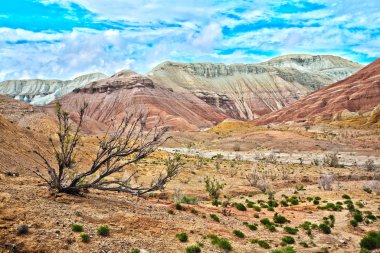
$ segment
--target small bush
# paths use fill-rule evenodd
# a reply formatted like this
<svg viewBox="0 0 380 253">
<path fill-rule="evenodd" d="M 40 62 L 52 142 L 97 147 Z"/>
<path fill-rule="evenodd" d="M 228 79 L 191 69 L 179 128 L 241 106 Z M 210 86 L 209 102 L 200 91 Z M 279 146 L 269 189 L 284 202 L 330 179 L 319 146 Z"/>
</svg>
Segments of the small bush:
<svg viewBox="0 0 380 253">
<path fill-rule="evenodd" d="M 295 239 L 293 237 L 289 236 L 285 236 L 282 238 L 282 242 L 286 243 L 287 244 L 294 244 L 295 243 Z"/>
<path fill-rule="evenodd" d="M 81 241 L 85 243 L 88 243 L 90 240 L 90 236 L 86 233 L 82 232 L 81 234 L 80 232 Z"/>
<path fill-rule="evenodd" d="M 271 251 L 271 253 L 297 253 L 295 249 L 292 247 L 284 247 L 286 248 L 278 249 Z"/>
<path fill-rule="evenodd" d="M 269 249 L 270 247 L 270 245 L 265 241 L 260 241 L 262 240 L 258 241 L 258 245 L 263 248 L 265 249 Z"/>
<path fill-rule="evenodd" d="M 108 225 L 104 225 L 100 226 L 97 230 L 97 234 L 101 236 L 108 236 L 109 234 L 110 229 L 109 229 Z"/>
<path fill-rule="evenodd" d="M 82 232 L 83 230 L 83 226 L 78 224 L 72 224 L 71 226 L 71 230 L 74 232 Z"/>
<path fill-rule="evenodd" d="M 294 228 L 287 226 L 285 228 L 284 226 L 284 230 L 288 233 L 293 235 L 296 234 L 297 234 L 298 230 L 297 228 Z"/>
<path fill-rule="evenodd" d="M 261 211 L 261 207 L 256 205 L 254 205 L 253 208 L 255 211 L 260 212 Z"/>
<path fill-rule="evenodd" d="M 28 234 L 29 230 L 28 225 L 24 224 L 20 225 L 19 225 L 16 230 L 16 234 L 19 235 L 23 235 Z"/>
<path fill-rule="evenodd" d="M 299 244 L 305 248 L 308 248 L 310 246 L 306 243 L 308 242 L 303 241 L 299 243 Z"/>
<path fill-rule="evenodd" d="M 343 197 L 341 198 L 346 199 L 351 199 L 351 197 L 349 195 L 345 194 L 341 196 Z"/>
<path fill-rule="evenodd" d="M 180 234 L 176 234 L 176 238 L 181 242 L 187 242 L 188 240 L 188 235 L 185 233 L 178 233 Z"/>
<path fill-rule="evenodd" d="M 326 234 L 330 234 L 331 233 L 331 229 L 329 225 L 325 223 L 323 223 L 319 225 L 319 229 L 324 233 Z"/>
<path fill-rule="evenodd" d="M 140 253 L 140 250 L 136 248 L 132 249 L 130 253 Z"/>
<path fill-rule="evenodd" d="M 271 225 L 272 224 L 268 218 L 263 218 L 265 219 L 261 219 L 260 222 L 264 225 Z"/>
<path fill-rule="evenodd" d="M 210 216 L 214 221 L 219 222 L 220 222 L 220 221 L 219 217 L 215 214 L 210 214 Z"/>
<path fill-rule="evenodd" d="M 246 225 L 250 230 L 254 231 L 257 230 L 257 225 L 253 224 L 248 224 Z"/>
<path fill-rule="evenodd" d="M 200 247 L 196 245 L 193 245 L 186 248 L 186 253 L 201 253 L 201 249 Z"/>
<path fill-rule="evenodd" d="M 215 245 L 215 246 L 220 248 L 227 252 L 232 250 L 232 247 L 230 243 L 225 239 L 220 238 L 217 236 L 213 234 L 210 234 L 206 236 L 211 239 L 211 244 Z"/>
<path fill-rule="evenodd" d="M 183 210 L 183 206 L 182 208 L 181 204 L 177 203 L 175 207 L 177 211 L 178 210 Z"/>
<path fill-rule="evenodd" d="M 167 210 L 168 214 L 174 215 L 175 212 L 172 210 L 168 210 L 168 212 Z"/>
<path fill-rule="evenodd" d="M 256 212 L 253 216 L 255 217 L 253 218 L 260 218 L 260 215 L 257 213 Z"/>
<path fill-rule="evenodd" d="M 233 234 L 238 237 L 241 238 L 245 238 L 245 235 L 242 231 L 238 230 L 233 230 Z"/>
<path fill-rule="evenodd" d="M 230 243 L 225 239 L 220 239 L 218 244 L 217 244 L 219 248 L 220 248 L 226 251 L 231 251 L 232 249 L 232 247 Z"/>
<path fill-rule="evenodd" d="M 353 227 L 357 227 L 358 226 L 358 222 L 354 219 L 353 218 L 350 222 L 351 226 Z"/>
<path fill-rule="evenodd" d="M 181 200 L 181 203 L 190 204 L 196 204 L 198 201 L 199 200 L 195 197 L 191 197 L 183 196 Z"/>
<path fill-rule="evenodd" d="M 240 203 L 235 203 L 236 210 L 237 209 L 240 211 L 246 211 L 247 209 L 244 204 Z"/>
<path fill-rule="evenodd" d="M 356 220 L 358 222 L 362 222 L 363 220 L 363 216 L 361 212 L 357 210 L 356 210 L 353 216 L 354 220 Z"/>
<path fill-rule="evenodd" d="M 262 248 L 267 249 L 271 248 L 269 244 L 265 241 L 260 240 L 256 239 L 252 239 L 251 242 L 252 243 L 256 243 Z"/>
<path fill-rule="evenodd" d="M 314 205 L 318 205 L 320 203 L 319 200 L 314 199 L 313 202 Z"/>
<path fill-rule="evenodd" d="M 274 222 L 279 224 L 283 224 L 289 221 L 286 219 L 286 217 L 279 215 L 276 213 L 275 212 L 274 219 L 273 217 Z"/>
<path fill-rule="evenodd" d="M 360 247 L 365 249 L 370 250 L 379 249 L 380 247 L 380 232 L 369 232 L 366 237 L 363 238 L 360 242 Z"/>
</svg>

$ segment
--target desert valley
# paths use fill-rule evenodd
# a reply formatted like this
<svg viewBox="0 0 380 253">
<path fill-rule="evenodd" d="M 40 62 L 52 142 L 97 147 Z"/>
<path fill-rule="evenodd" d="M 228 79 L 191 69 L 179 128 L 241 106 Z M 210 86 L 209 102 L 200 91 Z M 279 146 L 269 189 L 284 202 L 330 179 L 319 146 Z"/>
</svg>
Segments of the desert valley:
<svg viewBox="0 0 380 253">
<path fill-rule="evenodd" d="M 209 42 L 205 39 L 193 41 L 178 49 L 163 57 L 168 61 L 161 61 L 158 52 L 147 51 L 156 41 L 145 50 L 156 60 L 142 71 L 125 66 L 127 61 L 120 55 L 107 68 L 103 58 L 94 59 L 98 42 L 107 44 L 105 52 L 110 54 L 124 43 L 114 35 L 119 27 L 138 31 L 136 20 L 148 18 L 144 15 L 127 17 L 136 22 L 129 26 L 123 23 L 123 14 L 111 22 L 105 22 L 96 9 L 96 4 L 68 2 L 62 6 L 54 1 L 41 4 L 55 8 L 56 13 L 69 6 L 68 18 L 77 9 L 85 14 L 79 30 L 65 38 L 55 37 L 54 31 L 42 29 L 32 47 L 22 59 L 10 67 L 0 59 L 0 252 L 118 252 L 139 253 L 184 252 L 189 253 L 212 252 L 259 252 L 282 253 L 307 252 L 380 252 L 380 57 L 374 52 L 369 61 L 356 62 L 345 53 L 330 54 L 320 53 L 278 53 L 264 60 L 240 61 L 197 61 L 190 57 L 200 48 L 212 56 L 216 51 L 202 46 Z M 81 69 L 78 73 L 86 73 L 73 78 L 60 78 L 69 76 L 48 55 L 39 66 L 40 58 L 33 59 L 38 66 L 21 67 L 36 51 L 41 53 L 55 43 L 60 43 L 58 51 L 74 38 L 76 42 L 69 45 L 76 50 L 59 58 L 66 71 Z M 162 28 L 165 22 L 160 19 L 147 22 L 142 29 L 153 37 L 158 30 L 169 33 L 166 29 L 177 29 L 175 23 Z M 110 32 L 87 41 L 79 34 L 87 32 L 88 24 L 103 24 Z M 0 56 L 15 47 L 26 45 L 29 40 L 12 42 L 12 38 L 2 44 L 0 38 Z M 309 4 L 317 9 L 315 2 L 302 1 L 296 5 L 298 15 Z M 177 3 L 168 18 L 180 12 L 183 19 L 193 17 L 183 12 Z M 234 9 L 228 22 L 238 22 L 241 9 Z M 7 22 L 3 24 L 0 10 L 0 34 L 9 33 Z M 59 20 L 47 27 L 65 31 Z M 91 63 L 83 70 L 81 60 L 91 58 Z M 181 29 L 195 29 L 192 25 L 183 21 Z M 226 35 L 231 29 L 229 24 L 218 32 Z M 135 10 L 157 8 L 153 6 L 134 6 Z M 291 45 L 298 45 L 298 39 L 286 37 Z M 77 49 L 81 37 L 88 48 Z M 185 55 L 189 60 L 174 60 L 179 53 Z M 20 36 L 27 31 L 18 28 L 13 36 Z M 214 26 L 205 32 L 209 36 L 218 28 Z M 276 23 L 272 20 L 268 27 L 264 26 L 264 33 Z M 264 51 L 269 47 L 265 44 L 256 46 Z M 148 30 L 155 21 L 160 27 Z M 32 30 L 41 25 L 37 20 Z M 71 56 L 75 61 L 65 62 Z M 39 78 L 45 75 L 57 78 Z M 87 21 L 95 15 L 95 21 Z M 338 23 L 344 19 L 332 19 Z M 363 31 L 352 29 L 351 33 Z"/>
</svg>

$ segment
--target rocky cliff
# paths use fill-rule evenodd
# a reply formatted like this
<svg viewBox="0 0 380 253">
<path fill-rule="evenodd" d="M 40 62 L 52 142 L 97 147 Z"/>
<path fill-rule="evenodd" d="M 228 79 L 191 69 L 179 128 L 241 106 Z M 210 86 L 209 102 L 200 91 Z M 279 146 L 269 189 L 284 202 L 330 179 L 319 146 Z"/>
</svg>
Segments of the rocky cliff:
<svg viewBox="0 0 380 253">
<path fill-rule="evenodd" d="M 380 58 L 355 74 L 343 80 L 328 86 L 308 95 L 296 102 L 279 111 L 268 114 L 254 121 L 257 124 L 280 123 L 291 121 L 324 120 L 338 119 L 344 117 L 357 115 L 367 113 L 370 117 L 375 118 L 375 112 L 377 112 L 380 104 Z"/>
<path fill-rule="evenodd" d="M 85 101 L 90 103 L 86 115 L 86 131 L 95 132 L 105 130 L 107 125 L 111 124 L 112 120 L 120 120 L 128 113 L 142 111 L 148 114 L 148 126 L 150 127 L 159 120 L 165 125 L 169 126 L 173 130 L 198 130 L 202 128 L 210 127 L 222 121 L 227 117 L 223 112 L 216 108 L 209 105 L 194 95 L 190 94 L 183 94 L 163 87 L 146 76 L 137 74 L 136 72 L 126 70 L 118 73 L 109 78 L 98 81 L 92 82 L 83 87 L 75 89 L 72 93 L 62 97 L 60 100 L 65 110 L 72 112 L 78 111 L 79 106 Z M 53 104 L 49 104 L 48 110 L 52 111 Z"/>
<path fill-rule="evenodd" d="M 187 63 L 165 62 L 159 65 L 149 72 L 148 76 L 154 80 L 175 91 L 193 94 L 208 104 L 221 110 L 231 117 L 239 119 L 253 119 L 265 114 L 278 110 L 296 101 L 310 92 L 342 79 L 358 71 L 362 66 L 339 57 L 326 55 L 287 55 L 257 64 L 237 64 L 229 65 L 214 63 Z"/>
<path fill-rule="evenodd" d="M 22 80 L 12 80 L 4 81 L 0 83 L 0 94 L 6 95 L 14 98 L 20 101 L 29 102 L 35 105 L 44 105 L 52 101 L 57 97 L 60 97 L 70 92 L 76 88 L 81 87 L 85 85 L 90 82 L 95 81 L 106 78 L 107 76 L 103 74 L 99 73 L 93 73 L 81 76 L 80 76 L 72 80 L 65 81 L 57 80 L 44 80 L 40 79 Z"/>
</svg>

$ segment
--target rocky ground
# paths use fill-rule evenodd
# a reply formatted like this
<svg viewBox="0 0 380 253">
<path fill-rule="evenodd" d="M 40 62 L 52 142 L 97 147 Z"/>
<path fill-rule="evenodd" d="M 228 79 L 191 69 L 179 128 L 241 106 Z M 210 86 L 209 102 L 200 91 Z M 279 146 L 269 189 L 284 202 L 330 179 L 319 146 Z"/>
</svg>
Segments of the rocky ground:
<svg viewBox="0 0 380 253">
<path fill-rule="evenodd" d="M 376 173 L 353 167 L 335 168 L 306 165 L 283 165 L 260 162 L 234 161 L 213 159 L 203 159 L 199 157 L 183 156 L 185 163 L 184 168 L 180 176 L 170 183 L 164 191 L 141 198 L 132 197 L 122 193 L 111 193 L 94 190 L 86 193 L 82 197 L 51 193 L 41 180 L 22 172 L 18 177 L 0 175 L 0 248 L 2 252 L 130 252 L 134 247 L 142 252 L 184 252 L 187 246 L 199 244 L 203 252 L 224 252 L 213 244 L 207 235 L 214 234 L 229 241 L 232 246 L 232 252 L 268 252 L 281 247 L 281 238 L 288 234 L 295 239 L 295 244 L 290 244 L 299 252 L 359 252 L 359 240 L 369 231 L 378 229 L 379 221 L 362 222 L 355 228 L 350 225 L 352 215 L 347 208 L 343 195 L 347 194 L 351 198 L 355 208 L 363 212 L 370 211 L 376 216 L 380 215 L 380 197 L 374 193 L 368 193 L 362 190 L 363 184 L 375 177 L 379 177 Z M 275 193 L 275 199 L 279 205 L 272 211 L 264 207 L 268 202 L 268 195 L 261 193 L 258 188 L 250 186 L 245 178 L 253 168 L 271 173 L 267 182 Z M 226 207 L 212 207 L 203 182 L 206 174 L 225 184 L 220 200 L 230 204 Z M 153 177 L 152 171 L 159 171 L 164 167 L 163 160 L 166 155 L 163 151 L 143 161 L 137 166 L 142 172 L 143 181 Z M 330 234 L 324 234 L 320 229 L 313 229 L 310 236 L 299 226 L 306 221 L 317 224 L 323 223 L 323 218 L 333 214 L 335 221 Z M 271 222 L 276 212 L 290 221 L 284 224 L 276 224 L 276 231 L 271 232 L 259 221 L 267 217 Z M 319 177 L 328 172 L 334 174 L 335 179 L 331 190 L 325 191 L 318 186 Z M 90 242 L 83 244 L 77 232 L 72 232 L 70 226 L 74 223 L 83 225 L 84 231 L 90 235 Z M 317 209 L 331 203 L 342 202 L 343 209 L 339 211 Z M 110 229 L 110 235 L 105 237 L 97 235 L 96 229 L 106 223 Z M 241 203 L 248 207 L 252 201 L 255 206 L 263 206 L 259 209 L 249 208 L 245 211 L 238 210 L 232 203 Z M 298 204 L 281 206 L 280 201 L 285 199 L 284 195 L 298 199 Z M 197 199 L 194 204 L 181 203 L 182 210 L 177 210 L 176 203 L 180 203 L 184 196 Z M 251 242 L 252 238 L 266 241 L 271 249 L 265 249 Z M 22 224 L 28 225 L 30 231 L 24 235 L 17 235 L 16 230 Z M 298 233 L 292 236 L 284 231 L 285 226 L 298 227 Z M 179 233 L 187 233 L 189 242 L 180 242 L 175 236 Z M 245 235 L 244 239 L 233 235 L 233 230 L 241 230 Z M 221 219 L 219 223 L 210 218 L 210 214 L 215 214 Z M 245 224 L 257 224 L 257 230 L 250 230 Z M 314 197 L 321 197 L 319 204 L 313 203 Z M 307 244 L 307 248 L 301 245 L 303 242 Z"/>
</svg>

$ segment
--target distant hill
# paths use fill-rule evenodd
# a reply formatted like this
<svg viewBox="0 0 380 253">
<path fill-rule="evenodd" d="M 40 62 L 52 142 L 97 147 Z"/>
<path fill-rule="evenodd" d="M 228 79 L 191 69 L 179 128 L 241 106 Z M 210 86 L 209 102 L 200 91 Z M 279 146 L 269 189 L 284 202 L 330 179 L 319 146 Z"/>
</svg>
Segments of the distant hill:
<svg viewBox="0 0 380 253">
<path fill-rule="evenodd" d="M 343 80 L 330 85 L 308 95 L 302 98 L 298 101 L 276 112 L 271 113 L 253 121 L 257 124 L 280 123 L 290 121 L 303 121 L 321 119 L 337 119 L 348 116 L 352 116 L 366 113 L 370 116 L 371 111 L 375 110 L 379 110 L 380 100 L 380 58 L 379 58 L 355 74 Z"/>
<path fill-rule="evenodd" d="M 227 65 L 220 63 L 188 63 L 166 62 L 159 65 L 147 74 L 152 79 L 166 87 L 175 91 L 194 95 L 213 107 L 220 109 L 230 117 L 238 119 L 253 119 L 284 107 L 294 102 L 313 91 L 345 78 L 356 72 L 364 66 L 347 60 L 340 57 L 328 55 L 285 55 L 262 63 L 254 64 L 239 64 Z"/>
<path fill-rule="evenodd" d="M 35 105 L 43 105 L 47 104 L 52 101 L 57 97 L 60 97 L 70 92 L 74 89 L 85 85 L 90 82 L 99 80 L 108 77 L 101 73 L 90 73 L 92 74 L 83 75 L 71 80 L 66 81 L 56 80 L 30 79 L 32 80 L 11 80 L 0 82 L 0 94 L 6 95 L 16 99 L 20 101 L 28 102 Z"/>
</svg>

